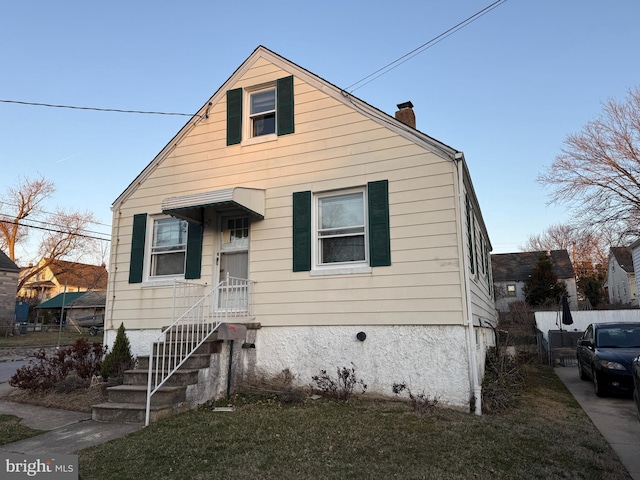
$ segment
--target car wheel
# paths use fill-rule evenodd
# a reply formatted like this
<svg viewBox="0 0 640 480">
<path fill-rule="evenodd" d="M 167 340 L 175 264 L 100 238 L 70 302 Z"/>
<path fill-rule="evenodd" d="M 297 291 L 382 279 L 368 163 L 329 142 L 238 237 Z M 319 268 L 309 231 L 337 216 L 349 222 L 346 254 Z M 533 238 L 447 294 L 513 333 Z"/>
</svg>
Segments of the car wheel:
<svg viewBox="0 0 640 480">
<path fill-rule="evenodd" d="M 580 361 L 578 361 L 578 371 L 580 380 L 586 381 L 590 379 L 588 377 L 585 373 L 584 370 Z"/>
<path fill-rule="evenodd" d="M 633 398 L 636 409 L 636 417 L 639 422 L 640 422 L 640 406 L 637 392 L 635 388 L 634 387 Z"/>
<path fill-rule="evenodd" d="M 95 327 L 90 327 L 89 332 L 90 335 L 92 336 L 96 336 L 97 334 L 97 328 Z"/>
<path fill-rule="evenodd" d="M 592 369 L 592 377 L 594 386 L 594 390 L 597 397 L 602 397 L 606 396 L 606 391 L 603 387 L 598 380 L 598 376 L 595 370 Z"/>
</svg>

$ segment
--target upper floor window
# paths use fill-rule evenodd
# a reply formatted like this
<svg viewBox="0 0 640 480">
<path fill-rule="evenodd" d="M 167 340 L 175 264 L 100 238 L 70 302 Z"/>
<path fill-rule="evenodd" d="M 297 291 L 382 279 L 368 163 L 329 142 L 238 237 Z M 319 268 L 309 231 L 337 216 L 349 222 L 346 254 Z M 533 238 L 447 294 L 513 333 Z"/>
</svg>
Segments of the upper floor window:
<svg viewBox="0 0 640 480">
<path fill-rule="evenodd" d="M 507 285 L 507 295 L 510 297 L 515 297 L 516 295 L 516 287 L 514 284 L 511 284 Z"/>
<path fill-rule="evenodd" d="M 184 275 L 187 241 L 187 222 L 174 218 L 162 218 L 153 220 L 153 227 L 150 258 L 150 276 Z"/>
<path fill-rule="evenodd" d="M 276 133 L 276 92 L 275 88 L 263 89 L 250 94 L 250 113 L 251 135 L 253 137 Z"/>
<path fill-rule="evenodd" d="M 247 140 L 272 135 L 280 136 L 294 133 L 295 129 L 294 120 L 294 85 L 293 76 L 278 79 L 272 83 L 259 85 L 248 89 L 238 88 L 227 91 L 227 145 L 233 145 L 240 144 Z"/>
</svg>

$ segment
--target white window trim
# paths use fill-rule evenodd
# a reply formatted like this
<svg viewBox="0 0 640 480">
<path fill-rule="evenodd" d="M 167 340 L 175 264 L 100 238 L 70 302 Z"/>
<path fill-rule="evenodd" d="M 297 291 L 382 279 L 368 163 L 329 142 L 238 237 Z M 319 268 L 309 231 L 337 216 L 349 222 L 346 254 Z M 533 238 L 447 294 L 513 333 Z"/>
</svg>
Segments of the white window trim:
<svg viewBox="0 0 640 480">
<path fill-rule="evenodd" d="M 176 278 L 177 279 L 184 279 L 185 271 L 181 274 L 154 276 L 151 275 L 151 255 L 153 240 L 154 226 L 156 221 L 169 218 L 175 218 L 168 215 L 160 214 L 156 215 L 149 215 L 149 221 L 147 222 L 145 236 L 145 245 L 143 279 L 143 286 L 156 286 L 173 285 Z M 186 260 L 186 244 L 185 246 L 185 262 Z"/>
<path fill-rule="evenodd" d="M 277 90 L 276 81 L 266 83 L 249 87 L 243 89 L 243 116 L 242 120 L 243 124 L 242 130 L 242 140 L 241 145 L 250 145 L 277 140 Z M 274 111 L 276 116 L 276 123 L 274 133 L 257 136 L 253 136 L 252 128 L 253 126 L 251 112 L 251 105 L 250 103 L 252 94 L 269 89 L 275 89 L 275 101 L 276 103 Z"/>
<path fill-rule="evenodd" d="M 367 194 L 367 190 L 365 186 L 313 193 L 312 208 L 312 243 L 311 247 L 312 265 L 310 276 L 336 275 L 347 274 L 358 274 L 371 273 L 372 269 L 370 265 L 369 250 L 369 227 Z M 332 197 L 340 195 L 352 194 L 353 193 L 362 193 L 363 197 L 364 223 L 364 246 L 365 260 L 356 262 L 351 262 L 327 264 L 319 264 L 319 244 L 318 231 L 319 209 L 319 200 L 322 198 Z"/>
</svg>

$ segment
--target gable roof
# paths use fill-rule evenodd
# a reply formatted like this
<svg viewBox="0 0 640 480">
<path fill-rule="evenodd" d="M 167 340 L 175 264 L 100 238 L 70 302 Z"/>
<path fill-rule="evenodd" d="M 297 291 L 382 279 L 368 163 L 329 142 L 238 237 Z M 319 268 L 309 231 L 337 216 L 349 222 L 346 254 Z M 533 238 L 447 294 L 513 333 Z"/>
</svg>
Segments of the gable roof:
<svg viewBox="0 0 640 480">
<path fill-rule="evenodd" d="M 10 271 L 19 272 L 20 268 L 1 250 L 0 251 L 0 271 Z"/>
<path fill-rule="evenodd" d="M 525 252 L 501 254 L 492 254 L 491 257 L 493 278 L 494 282 L 525 282 L 530 276 L 541 256 L 550 254 L 554 274 L 560 279 L 566 279 L 575 278 L 575 272 L 567 250 L 553 250 L 551 251 Z"/>
<path fill-rule="evenodd" d="M 627 247 L 610 247 L 610 255 L 613 256 L 621 268 L 625 270 L 628 273 L 634 273 L 632 253 L 631 249 Z"/>
<path fill-rule="evenodd" d="M 107 288 L 108 276 L 105 265 L 93 265 L 55 259 L 47 266 L 60 285 L 66 284 L 70 286 L 92 290 L 102 290 Z M 34 270 L 32 267 L 23 270 Z M 41 284 L 44 282 L 35 282 Z"/>
<path fill-rule="evenodd" d="M 253 65 L 261 59 L 265 59 L 298 78 L 320 90 L 334 99 L 358 111 L 372 120 L 421 146 L 442 158 L 452 160 L 461 159 L 468 177 L 468 173 L 463 154 L 449 146 L 409 126 L 318 76 L 277 54 L 263 46 L 258 46 L 252 53 L 215 93 L 206 102 L 134 180 L 114 202 L 111 207 L 112 211 L 116 211 L 119 206 L 129 198 L 137 188 L 189 133 L 199 122 L 206 119 L 211 106 L 225 100 L 226 91 L 230 89 Z"/>
</svg>

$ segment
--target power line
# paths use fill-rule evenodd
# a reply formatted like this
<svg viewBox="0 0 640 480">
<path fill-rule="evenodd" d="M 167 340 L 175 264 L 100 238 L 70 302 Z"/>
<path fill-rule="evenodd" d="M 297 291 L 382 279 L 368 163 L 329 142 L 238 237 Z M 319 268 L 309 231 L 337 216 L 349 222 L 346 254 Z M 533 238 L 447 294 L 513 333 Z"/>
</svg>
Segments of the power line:
<svg viewBox="0 0 640 480">
<path fill-rule="evenodd" d="M 416 48 L 365 77 L 349 86 L 343 90 L 353 92 L 364 86 L 409 60 L 415 56 L 438 43 L 459 30 L 470 24 L 495 8 L 506 2 L 508 0 L 496 0 L 496 1 L 445 31 Z M 362 84 L 352 90 L 349 89 L 359 84 Z M 370 80 L 365 82 L 368 78 Z"/>
<path fill-rule="evenodd" d="M 29 222 L 33 222 L 54 227 L 65 228 L 65 226 L 51 221 L 45 221 L 39 220 L 32 218 L 33 212 L 29 215 L 29 219 L 25 216 L 17 219 L 17 221 L 21 220 L 25 220 Z M 15 218 L 9 221 L 16 224 L 15 215 L 0 212 L 0 217 L 9 218 Z M 81 229 L 87 232 L 99 235 L 109 236 L 112 234 L 106 232 L 94 231 L 86 229 Z M 96 222 L 86 222 L 89 224 L 101 225 L 106 226 L 110 228 L 110 225 L 103 224 Z"/>
<path fill-rule="evenodd" d="M 0 99 L 0 103 L 6 103 L 23 105 L 55 108 L 72 109 L 104 112 L 127 113 L 137 114 L 156 115 L 179 116 L 197 117 L 202 118 L 201 115 L 184 113 L 174 112 L 144 111 L 107 108 L 91 107 L 78 106 L 54 104 L 22 101 L 12 100 Z"/>
<path fill-rule="evenodd" d="M 95 236 L 78 233 L 73 233 L 69 231 L 55 229 L 26 224 L 14 221 L 8 220 L 0 219 L 0 222 L 10 224 L 17 225 L 22 227 L 31 228 L 47 231 L 55 233 L 59 233 L 66 234 L 103 241 L 111 241 L 110 239 L 97 237 Z"/>
<path fill-rule="evenodd" d="M 64 229 L 65 225 L 58 224 L 53 222 L 37 220 L 33 218 L 28 218 L 24 217 L 19 220 L 25 220 L 31 223 L 33 222 L 44 225 L 52 227 L 60 228 Z M 80 229 L 88 234 L 102 235 L 109 238 L 112 234 L 98 231 L 87 230 L 89 229 Z M 13 215 L 8 215 L 0 212 L 0 217 L 11 218 Z M 15 224 L 17 220 L 4 220 Z M 94 223 L 92 222 L 86 222 L 89 223 Z"/>
<path fill-rule="evenodd" d="M 52 215 L 56 215 L 58 213 L 44 210 L 38 208 L 38 210 L 30 212 L 30 215 L 35 216 L 42 216 L 42 214 Z M 10 202 L 0 200 L 0 206 L 4 205 L 3 204 L 15 207 L 21 207 L 18 204 Z M 95 221 L 96 222 L 90 222 L 91 224 L 103 226 L 111 228 L 111 225 Z M 7 217 L 13 216 L 8 214 L 4 214 L 0 212 L 0 215 L 3 215 Z M 30 218 L 29 221 L 37 221 Z M 47 223 L 41 221 L 39 223 Z M 102 233 L 100 232 L 93 232 L 96 233 Z"/>
</svg>

